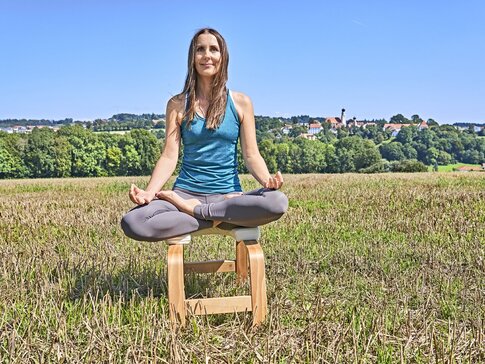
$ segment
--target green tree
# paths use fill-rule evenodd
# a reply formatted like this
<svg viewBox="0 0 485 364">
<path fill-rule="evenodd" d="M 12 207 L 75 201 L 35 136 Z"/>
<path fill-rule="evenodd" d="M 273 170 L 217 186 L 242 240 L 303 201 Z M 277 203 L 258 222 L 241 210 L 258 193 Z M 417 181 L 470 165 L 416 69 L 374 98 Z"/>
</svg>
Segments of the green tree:
<svg viewBox="0 0 485 364">
<path fill-rule="evenodd" d="M 427 172 L 428 169 L 426 165 L 419 161 L 415 160 L 405 160 L 403 161 L 394 161 L 390 163 L 390 171 L 393 172 L 405 172 L 409 173 L 418 172 Z"/>
<path fill-rule="evenodd" d="M 9 134 L 0 131 L 0 179 L 7 178 L 22 178 L 28 176 L 28 171 L 25 165 L 22 157 L 24 152 L 27 141 L 23 135 L 15 134 Z"/>
<path fill-rule="evenodd" d="M 390 120 L 390 123 L 399 124 L 408 124 L 412 121 L 406 118 L 401 114 L 397 114 L 397 115 L 392 116 Z"/>
<path fill-rule="evenodd" d="M 275 154 L 277 168 L 284 173 L 293 173 L 293 161 L 291 157 L 291 153 L 290 152 L 292 144 L 288 143 L 280 143 L 275 146 L 276 147 Z"/>
<path fill-rule="evenodd" d="M 450 154 L 443 150 L 440 150 L 436 159 L 437 164 L 442 165 L 447 165 L 451 163 L 452 163 L 452 157 Z"/>
<path fill-rule="evenodd" d="M 411 120 L 414 124 L 418 124 L 422 122 L 422 119 L 418 116 L 420 115 L 415 114 L 411 116 Z"/>
<path fill-rule="evenodd" d="M 110 146 L 106 151 L 106 158 L 105 169 L 107 173 L 108 176 L 115 176 L 121 174 L 120 168 L 122 159 L 122 150 L 117 146 Z"/>
<path fill-rule="evenodd" d="M 426 154 L 425 163 L 429 165 L 434 165 L 432 164 L 438 163 L 438 159 L 440 151 L 437 149 L 433 147 L 427 149 Z"/>
<path fill-rule="evenodd" d="M 294 138 L 299 136 L 302 134 L 307 133 L 308 129 L 306 127 L 299 125 L 295 125 L 297 126 L 293 126 L 289 133 L 289 136 Z"/>
<path fill-rule="evenodd" d="M 246 173 L 250 172 L 247 170 L 243 156 L 241 147 L 240 142 L 239 142 L 237 146 L 237 157 L 238 169 L 238 173 Z"/>
<path fill-rule="evenodd" d="M 70 145 L 67 139 L 61 135 L 57 135 L 55 131 L 47 128 L 34 128 L 32 132 L 29 136 L 24 155 L 24 161 L 29 171 L 29 175 L 36 178 L 65 177 L 70 176 L 71 168 L 71 160 Z"/>
<path fill-rule="evenodd" d="M 389 161 L 398 160 L 402 160 L 406 159 L 403 146 L 400 142 L 392 142 L 385 144 L 381 145 L 379 149 L 382 157 L 383 158 Z"/>
<path fill-rule="evenodd" d="M 122 169 L 119 171 L 124 175 L 130 175 L 132 176 L 139 175 L 139 171 L 141 170 L 140 165 L 141 159 L 139 154 L 136 150 L 134 146 L 130 144 L 125 144 L 123 147 L 123 153 L 121 163 Z"/>
<path fill-rule="evenodd" d="M 128 138 L 132 138 L 133 142 L 133 145 L 140 157 L 140 169 L 137 175 L 146 175 L 150 174 L 154 167 L 157 161 L 160 156 L 161 150 L 161 145 L 155 136 L 150 132 L 146 130 L 136 129 L 132 130 L 128 133 Z"/>
<path fill-rule="evenodd" d="M 325 157 L 326 167 L 325 172 L 330 173 L 338 173 L 341 171 L 339 158 L 336 153 L 336 147 L 332 144 L 327 144 L 326 147 L 326 152 Z"/>
<path fill-rule="evenodd" d="M 64 136 L 69 142 L 71 146 L 71 176 L 84 177 L 104 176 L 108 174 L 104 168 L 106 156 L 106 146 L 99 140 L 98 136 L 91 131 L 86 129 L 79 125 L 73 125 L 71 126 L 65 126 L 58 130 L 58 136 Z"/>
<path fill-rule="evenodd" d="M 301 138 L 295 139 L 295 144 L 298 145 L 300 153 L 298 160 L 298 167 L 299 173 L 319 173 L 324 171 L 326 167 L 325 156 L 326 152 L 324 144 L 317 140 L 313 141 Z"/>
<path fill-rule="evenodd" d="M 277 171 L 276 152 L 276 148 L 272 141 L 270 140 L 264 140 L 264 141 L 260 143 L 259 148 L 260 153 L 266 164 L 270 173 L 276 173 Z"/>
<path fill-rule="evenodd" d="M 347 137 L 340 140 L 336 143 L 336 153 L 340 162 L 341 172 L 350 172 L 357 171 L 363 168 L 366 168 L 380 161 L 381 160 L 381 156 L 374 143 L 370 140 L 365 140 L 358 136 L 350 136 L 352 137 Z"/>
<path fill-rule="evenodd" d="M 354 162 L 354 152 L 345 148 L 338 148 L 336 151 L 336 155 L 338 159 L 339 163 L 339 172 L 343 173 L 348 172 L 353 172 L 356 170 Z"/>
<path fill-rule="evenodd" d="M 437 138 L 435 133 L 433 130 L 429 129 L 424 129 L 419 132 L 414 139 L 414 140 L 423 144 L 428 148 L 434 147 L 436 143 Z"/>
<path fill-rule="evenodd" d="M 0 179 L 11 178 L 16 178 L 16 170 L 18 161 L 14 157 L 9 151 L 6 147 L 4 141 L 0 138 Z"/>
<path fill-rule="evenodd" d="M 414 126 L 411 126 L 407 127 L 402 127 L 400 131 L 396 137 L 396 141 L 397 141 L 404 145 L 411 143 L 416 137 L 418 133 L 418 128 Z"/>
<path fill-rule="evenodd" d="M 357 171 L 371 166 L 381 161 L 381 156 L 379 152 L 374 143 L 370 140 L 364 140 L 362 144 L 359 149 L 359 152 L 355 154 L 354 163 Z"/>
<path fill-rule="evenodd" d="M 406 144 L 405 146 L 404 144 L 402 149 L 406 159 L 417 159 L 417 152 L 415 148 L 410 144 Z"/>
</svg>

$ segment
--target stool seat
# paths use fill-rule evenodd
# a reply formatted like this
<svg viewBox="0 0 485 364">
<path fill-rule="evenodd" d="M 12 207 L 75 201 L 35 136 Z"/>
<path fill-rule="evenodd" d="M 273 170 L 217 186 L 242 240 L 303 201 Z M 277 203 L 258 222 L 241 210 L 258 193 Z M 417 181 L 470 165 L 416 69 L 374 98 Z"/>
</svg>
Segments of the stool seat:
<svg viewBox="0 0 485 364">
<path fill-rule="evenodd" d="M 166 240 L 167 244 L 171 245 L 182 244 L 190 244 L 192 236 L 213 235 L 221 235 L 234 237 L 237 241 L 248 240 L 258 240 L 260 237 L 260 231 L 259 227 L 243 227 L 235 228 L 231 230 L 226 230 L 215 227 L 212 228 L 204 229 L 194 232 L 190 234 L 183 235 L 176 237 L 170 238 Z"/>
<path fill-rule="evenodd" d="M 215 228 L 202 230 L 189 234 L 167 239 L 168 247 L 167 261 L 168 279 L 168 295 L 170 310 L 170 317 L 173 327 L 184 326 L 186 315 L 190 312 L 196 315 L 239 312 L 244 311 L 253 311 L 253 325 L 259 325 L 266 317 L 267 308 L 264 257 L 261 247 L 257 240 L 261 237 L 259 227 L 249 228 L 243 227 L 226 230 Z M 204 273 L 231 272 L 236 272 L 236 283 L 241 284 L 250 278 L 250 295 L 242 296 L 208 298 L 202 299 L 185 299 L 185 293 L 184 274 L 190 272 Z M 200 262 L 184 262 L 183 250 L 185 245 L 191 242 L 192 236 L 208 235 L 209 234 L 232 236 L 236 242 L 236 260 L 216 260 Z"/>
</svg>

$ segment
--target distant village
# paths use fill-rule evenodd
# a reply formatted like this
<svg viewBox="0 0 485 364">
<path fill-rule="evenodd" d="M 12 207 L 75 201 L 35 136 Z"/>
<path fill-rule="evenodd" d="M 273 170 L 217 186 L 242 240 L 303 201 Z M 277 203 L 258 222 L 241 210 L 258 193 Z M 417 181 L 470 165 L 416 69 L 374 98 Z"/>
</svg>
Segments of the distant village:
<svg viewBox="0 0 485 364">
<path fill-rule="evenodd" d="M 392 136 L 396 136 L 403 127 L 416 126 L 420 131 L 429 127 L 426 121 L 422 120 L 418 123 L 377 123 L 372 121 L 362 120 L 358 120 L 354 117 L 348 120 L 345 114 L 346 110 L 342 108 L 340 116 L 333 116 L 325 117 L 323 122 L 316 119 L 300 120 L 296 123 L 288 123 L 289 119 L 279 119 L 282 124 L 281 133 L 287 136 L 295 126 L 306 127 L 307 131 L 298 136 L 310 140 L 316 140 L 318 135 L 324 128 L 322 123 L 326 123 L 330 124 L 330 131 L 336 133 L 341 128 L 346 128 L 361 127 L 365 129 L 370 126 L 382 125 L 383 130 L 389 130 Z M 0 131 L 8 133 L 30 133 L 35 127 L 40 128 L 48 128 L 56 131 L 64 124 L 47 124 L 47 121 L 45 125 L 14 125 L 6 127 L 0 127 Z M 475 132 L 479 132 L 485 129 L 485 124 L 473 126 Z M 467 130 L 468 126 L 463 126 L 453 125 L 460 130 Z M 111 119 L 97 119 L 98 122 L 109 122 Z M 164 119 L 152 120 L 154 125 L 161 121 L 165 121 Z M 85 128 L 92 122 L 80 122 Z"/>
<path fill-rule="evenodd" d="M 366 121 L 359 121 L 354 117 L 347 121 L 345 114 L 345 109 L 342 109 L 340 117 L 326 117 L 324 122 L 330 124 L 330 130 L 336 133 L 338 129 L 343 128 L 361 127 L 365 129 L 366 127 L 379 125 L 377 123 Z M 302 137 L 311 140 L 315 140 L 317 134 L 323 130 L 322 122 L 321 124 L 317 119 L 308 123 L 304 122 L 300 122 L 298 125 L 307 126 L 309 132 L 299 135 Z M 392 136 L 396 136 L 403 127 L 411 126 L 416 124 L 400 124 L 387 123 L 383 124 L 383 130 L 389 130 L 392 132 Z M 289 134 L 294 125 L 286 123 L 282 130 L 283 134 Z M 421 130 L 429 127 L 427 124 L 424 120 L 416 126 Z"/>
</svg>

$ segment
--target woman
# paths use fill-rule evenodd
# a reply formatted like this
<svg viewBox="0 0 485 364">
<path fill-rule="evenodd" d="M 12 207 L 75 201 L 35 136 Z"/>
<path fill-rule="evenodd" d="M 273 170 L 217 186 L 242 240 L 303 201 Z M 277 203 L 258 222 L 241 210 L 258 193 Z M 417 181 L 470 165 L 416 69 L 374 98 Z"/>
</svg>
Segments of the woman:
<svg viewBox="0 0 485 364">
<path fill-rule="evenodd" d="M 154 169 L 146 191 L 132 185 L 129 194 L 131 200 L 138 205 L 123 217 L 121 225 L 126 235 L 136 240 L 157 241 L 216 226 L 221 229 L 228 230 L 238 226 L 253 227 L 277 220 L 287 210 L 288 201 L 285 195 L 277 190 L 283 185 L 283 178 L 280 172 L 271 176 L 257 146 L 253 108 L 249 97 L 239 92 L 231 92 L 226 89 L 228 62 L 229 57 L 225 40 L 216 30 L 205 28 L 197 32 L 191 41 L 188 58 L 188 70 L 183 92 L 168 101 L 166 115 L 166 142 L 163 152 Z M 246 193 L 242 192 L 237 172 L 237 144 L 239 136 L 245 163 L 249 171 L 264 188 Z M 180 173 L 172 191 L 160 190 L 176 169 L 181 139 L 184 145 L 184 155 Z"/>
</svg>

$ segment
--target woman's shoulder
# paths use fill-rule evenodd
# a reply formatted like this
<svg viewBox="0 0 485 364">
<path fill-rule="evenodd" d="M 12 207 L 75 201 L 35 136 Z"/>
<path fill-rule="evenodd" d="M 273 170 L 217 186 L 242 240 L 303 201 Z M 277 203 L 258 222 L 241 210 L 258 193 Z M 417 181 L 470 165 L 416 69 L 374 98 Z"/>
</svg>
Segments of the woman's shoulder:
<svg viewBox="0 0 485 364">
<path fill-rule="evenodd" d="M 181 124 L 182 120 L 185 110 L 185 94 L 178 94 L 169 99 L 167 103 L 166 113 L 167 125 L 173 120 L 179 125 Z"/>
<path fill-rule="evenodd" d="M 232 97 L 234 103 L 240 120 L 244 121 L 245 117 L 244 116 L 249 114 L 250 116 L 253 112 L 253 109 L 252 102 L 249 96 L 241 92 L 233 91 L 231 89 L 231 93 Z"/>
<path fill-rule="evenodd" d="M 167 108 L 174 108 L 177 110 L 184 110 L 186 101 L 186 97 L 185 94 L 178 94 L 169 99 L 169 100 L 167 103 Z"/>
<path fill-rule="evenodd" d="M 231 90 L 231 93 L 233 100 L 236 104 L 236 106 L 240 106 L 243 107 L 247 106 L 251 104 L 251 100 L 249 96 L 241 92 Z"/>
</svg>

